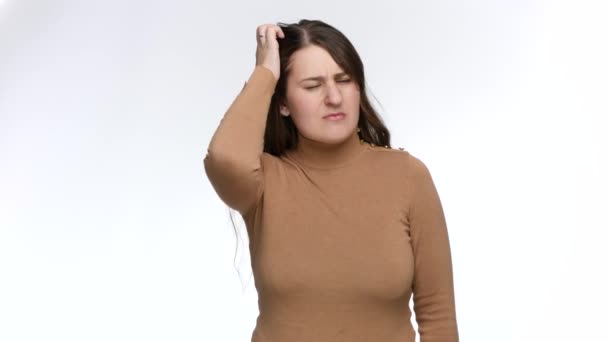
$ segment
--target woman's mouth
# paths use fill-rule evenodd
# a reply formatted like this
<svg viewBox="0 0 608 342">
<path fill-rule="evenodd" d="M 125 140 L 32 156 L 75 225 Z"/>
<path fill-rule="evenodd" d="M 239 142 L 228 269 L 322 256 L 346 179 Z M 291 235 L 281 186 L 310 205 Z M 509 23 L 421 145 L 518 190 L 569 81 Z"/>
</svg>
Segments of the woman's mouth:
<svg viewBox="0 0 608 342">
<path fill-rule="evenodd" d="M 334 121 L 336 120 L 340 120 L 344 118 L 345 118 L 345 113 L 339 112 L 340 113 L 335 113 L 329 114 L 323 117 L 325 119 Z"/>
</svg>

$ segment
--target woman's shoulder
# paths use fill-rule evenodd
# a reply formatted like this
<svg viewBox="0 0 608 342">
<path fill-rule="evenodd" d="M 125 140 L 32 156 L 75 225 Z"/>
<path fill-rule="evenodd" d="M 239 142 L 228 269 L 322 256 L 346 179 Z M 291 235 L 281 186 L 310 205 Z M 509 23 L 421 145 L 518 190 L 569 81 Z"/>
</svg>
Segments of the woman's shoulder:
<svg viewBox="0 0 608 342">
<path fill-rule="evenodd" d="M 377 162 L 381 162 L 383 161 L 391 163 L 407 163 L 411 156 L 411 152 L 403 147 L 381 146 L 368 143 L 371 157 L 377 159 Z"/>
<path fill-rule="evenodd" d="M 366 143 L 372 151 L 377 152 L 382 152 L 395 153 L 403 155 L 409 154 L 409 151 L 402 147 L 396 147 L 376 145 L 372 143 Z"/>
<path fill-rule="evenodd" d="M 262 167 L 266 169 L 267 171 L 274 170 L 276 171 L 283 170 L 286 168 L 292 168 L 294 167 L 288 158 L 286 158 L 285 154 L 278 156 L 267 152 L 263 152 L 261 157 L 261 161 Z"/>
<path fill-rule="evenodd" d="M 375 158 L 374 162 L 384 162 L 392 164 L 400 170 L 400 172 L 415 173 L 425 173 L 429 171 L 426 165 L 419 156 L 413 153 L 409 150 L 403 147 L 395 147 L 379 146 L 370 144 L 370 149 L 372 152 L 372 158 Z"/>
</svg>

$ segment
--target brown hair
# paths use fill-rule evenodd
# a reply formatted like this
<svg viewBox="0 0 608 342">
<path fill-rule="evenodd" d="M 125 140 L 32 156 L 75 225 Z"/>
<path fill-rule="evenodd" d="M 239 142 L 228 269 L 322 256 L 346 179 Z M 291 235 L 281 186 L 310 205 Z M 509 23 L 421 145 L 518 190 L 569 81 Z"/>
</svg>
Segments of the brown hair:
<svg viewBox="0 0 608 342">
<path fill-rule="evenodd" d="M 358 122 L 359 138 L 371 144 L 376 145 L 390 147 L 390 132 L 385 126 L 380 116 L 372 106 L 366 93 L 363 62 L 352 44 L 345 35 L 335 28 L 319 20 L 303 20 L 293 24 L 277 23 L 285 33 L 285 38 L 278 38 L 280 62 L 280 75 L 269 108 L 264 136 L 264 152 L 280 157 L 286 151 L 296 147 L 298 143 L 297 129 L 291 117 L 281 115 L 279 111 L 280 104 L 284 102 L 286 95 L 286 86 L 291 64 L 291 56 L 297 51 L 310 45 L 314 45 L 324 49 L 331 55 L 334 60 L 358 85 L 360 92 L 360 113 Z M 231 220 L 234 227 L 234 220 L 230 211 Z M 239 237 L 238 231 L 235 226 L 235 234 Z"/>
</svg>

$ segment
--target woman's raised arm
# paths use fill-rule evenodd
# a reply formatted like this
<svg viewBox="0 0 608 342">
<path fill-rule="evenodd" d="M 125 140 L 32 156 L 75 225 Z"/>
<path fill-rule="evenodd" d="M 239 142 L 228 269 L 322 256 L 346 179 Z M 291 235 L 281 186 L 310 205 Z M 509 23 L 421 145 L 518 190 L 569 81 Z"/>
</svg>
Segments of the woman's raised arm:
<svg viewBox="0 0 608 342">
<path fill-rule="evenodd" d="M 280 73 L 280 65 L 278 37 L 285 37 L 279 26 L 272 24 L 265 24 L 256 27 L 256 65 L 248 81 L 222 118 L 219 125 L 211 139 L 204 161 L 204 168 L 211 183 L 220 198 L 230 207 L 238 211 L 243 215 L 257 204 L 263 193 L 264 186 L 263 167 L 261 162 L 264 145 L 264 135 L 269 107 Z"/>
<path fill-rule="evenodd" d="M 269 106 L 276 84 L 276 80 L 272 72 L 264 66 L 257 65 L 244 87 L 222 118 L 219 125 L 211 139 L 204 161 L 204 169 L 212 185 L 220 198 L 230 207 L 244 214 L 256 204 L 263 192 L 263 180 L 261 160 L 264 143 L 264 135 Z"/>
</svg>

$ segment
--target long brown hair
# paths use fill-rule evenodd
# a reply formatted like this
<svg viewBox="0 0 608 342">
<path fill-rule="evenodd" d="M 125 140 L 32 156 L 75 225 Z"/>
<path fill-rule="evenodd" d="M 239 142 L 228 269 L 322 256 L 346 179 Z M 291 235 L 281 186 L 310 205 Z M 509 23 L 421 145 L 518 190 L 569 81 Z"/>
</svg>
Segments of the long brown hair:
<svg viewBox="0 0 608 342">
<path fill-rule="evenodd" d="M 371 144 L 376 145 L 390 147 L 390 133 L 384 124 L 380 116 L 373 107 L 366 93 L 364 67 L 361 58 L 352 44 L 345 35 L 335 28 L 320 20 L 308 20 L 302 19 L 298 23 L 288 24 L 280 22 L 276 24 L 283 30 L 285 37 L 277 39 L 279 45 L 280 67 L 280 75 L 269 108 L 264 137 L 264 152 L 277 156 L 283 155 L 286 151 L 296 147 L 298 143 L 297 129 L 291 117 L 281 115 L 279 111 L 279 105 L 285 101 L 287 79 L 290 73 L 291 57 L 295 52 L 310 45 L 314 45 L 324 49 L 331 55 L 334 60 L 358 85 L 360 92 L 360 113 L 358 122 L 359 138 Z M 231 213 L 231 220 L 234 227 L 234 220 Z M 239 236 L 238 231 L 235 226 L 236 235 Z"/>
</svg>

